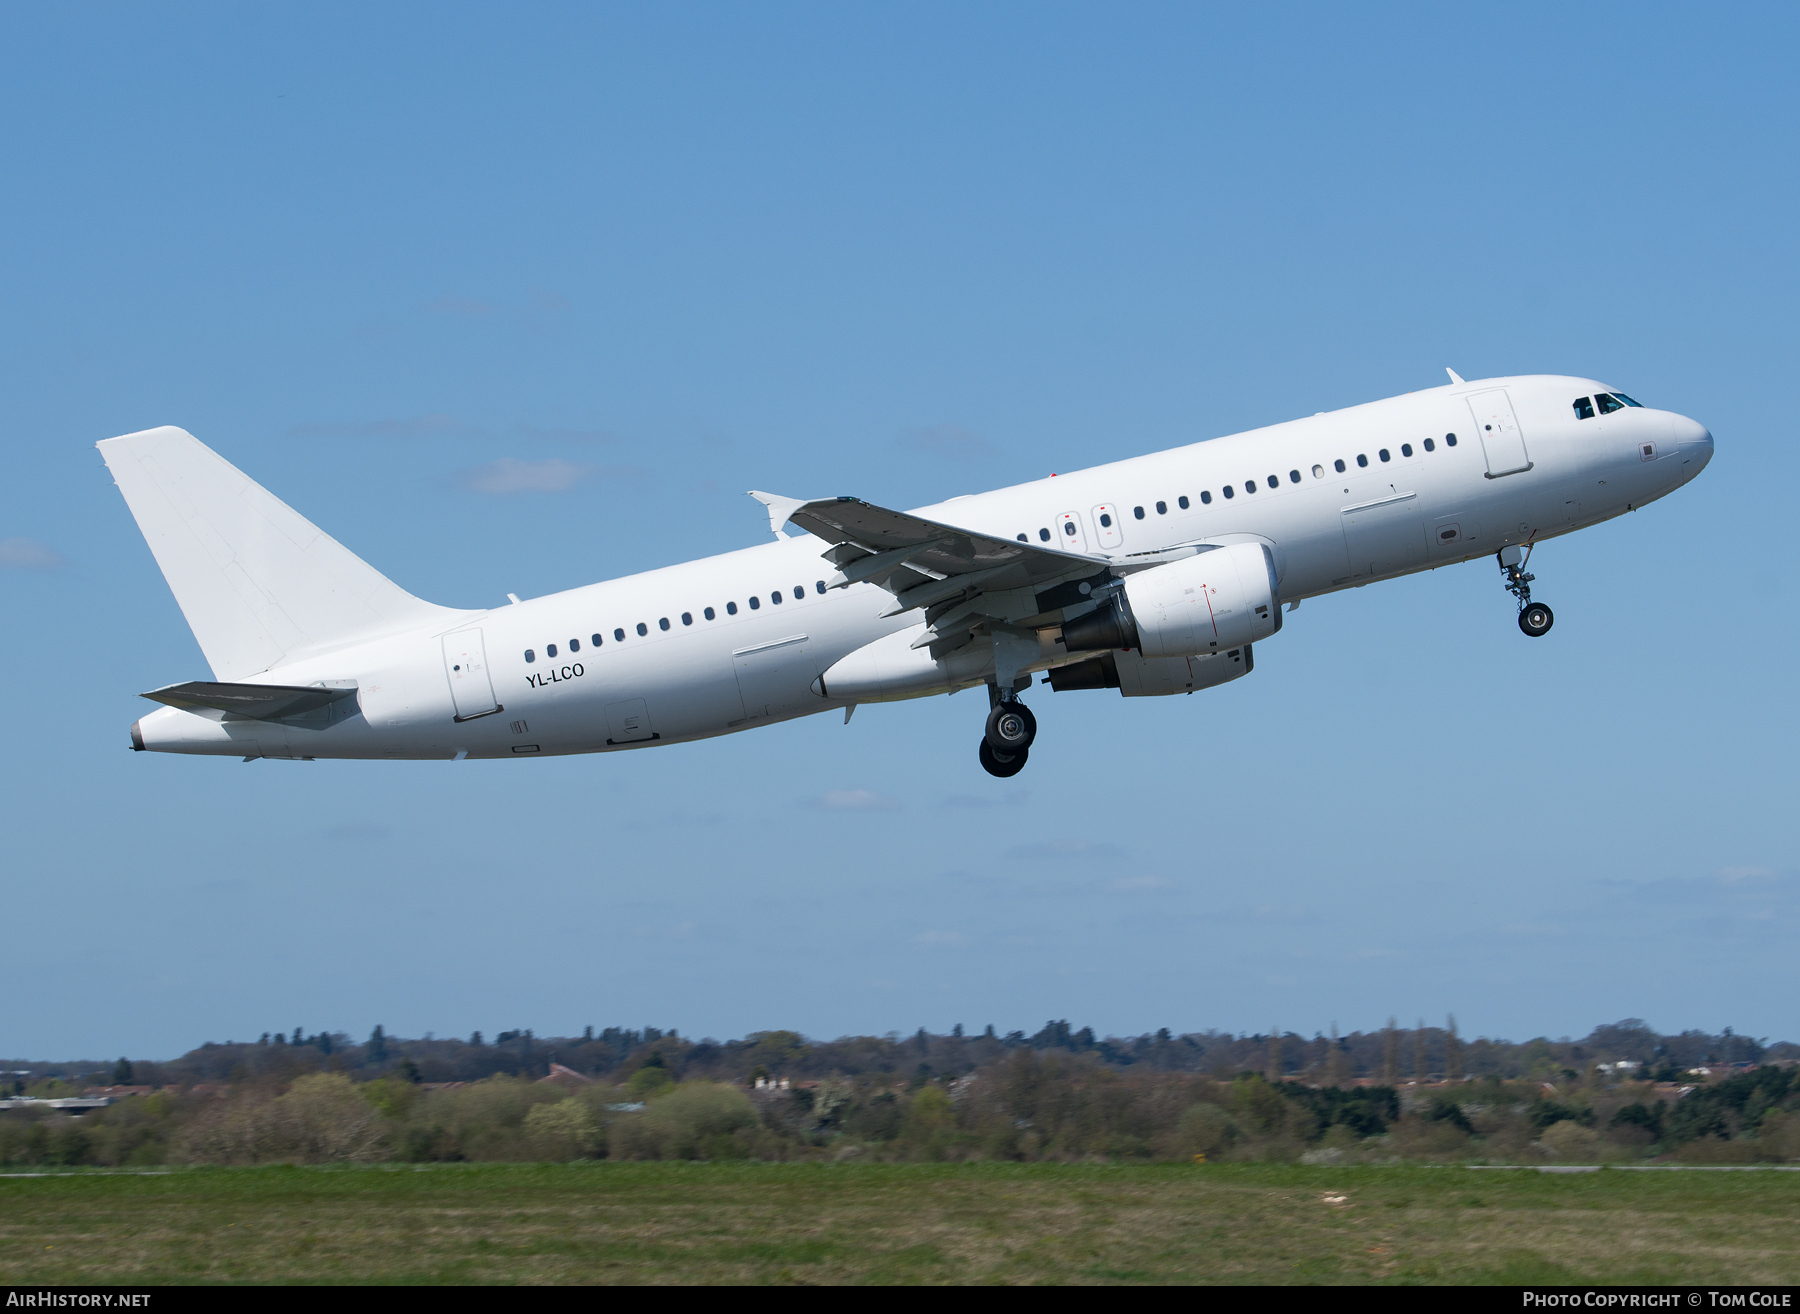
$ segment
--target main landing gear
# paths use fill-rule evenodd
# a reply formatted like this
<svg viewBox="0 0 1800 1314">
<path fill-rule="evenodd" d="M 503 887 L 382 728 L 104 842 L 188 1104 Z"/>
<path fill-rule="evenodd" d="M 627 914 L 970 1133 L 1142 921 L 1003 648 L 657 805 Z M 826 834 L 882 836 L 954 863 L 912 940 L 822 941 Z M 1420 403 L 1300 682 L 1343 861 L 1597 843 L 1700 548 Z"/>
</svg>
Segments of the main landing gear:
<svg viewBox="0 0 1800 1314">
<path fill-rule="evenodd" d="M 1036 718 L 1025 705 L 1009 695 L 999 696 L 990 686 L 991 706 L 979 752 L 981 766 L 994 777 L 1007 778 L 1017 774 L 1026 765 L 1030 746 L 1036 735 Z"/>
<path fill-rule="evenodd" d="M 1498 552 L 1497 560 L 1505 578 L 1504 588 L 1518 599 L 1519 608 L 1518 623 L 1522 632 L 1529 637 L 1541 637 L 1549 632 L 1554 622 L 1554 614 L 1546 604 L 1531 601 L 1530 584 L 1536 577 L 1524 570 L 1531 549 L 1509 544 Z"/>
</svg>

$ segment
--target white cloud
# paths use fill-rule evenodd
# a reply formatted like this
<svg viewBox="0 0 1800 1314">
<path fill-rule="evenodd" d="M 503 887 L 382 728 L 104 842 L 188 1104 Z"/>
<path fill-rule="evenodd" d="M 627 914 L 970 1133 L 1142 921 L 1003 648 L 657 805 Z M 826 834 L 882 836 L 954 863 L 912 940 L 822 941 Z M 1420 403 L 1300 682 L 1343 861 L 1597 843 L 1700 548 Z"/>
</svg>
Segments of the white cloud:
<svg viewBox="0 0 1800 1314">
<path fill-rule="evenodd" d="M 557 458 L 529 461 L 507 457 L 460 472 L 457 478 L 463 487 L 478 493 L 502 495 L 524 492 L 564 492 L 579 482 L 600 472 L 599 467 L 589 463 L 573 462 Z"/>
<path fill-rule="evenodd" d="M 820 798 L 818 805 L 828 810 L 847 811 L 890 811 L 898 808 L 900 804 L 896 800 L 866 789 L 828 791 Z"/>
<path fill-rule="evenodd" d="M 66 564 L 65 559 L 53 547 L 28 537 L 11 537 L 0 540 L 0 568 L 26 570 L 49 571 L 60 569 Z"/>
<path fill-rule="evenodd" d="M 497 308 L 491 303 L 477 299 L 447 294 L 428 304 L 426 308 L 430 313 L 463 318 L 478 318 L 492 314 Z"/>
<path fill-rule="evenodd" d="M 1107 883 L 1106 888 L 1111 891 L 1127 893 L 1150 893 L 1174 889 L 1174 882 L 1164 877 L 1152 875 L 1117 878 Z"/>
</svg>

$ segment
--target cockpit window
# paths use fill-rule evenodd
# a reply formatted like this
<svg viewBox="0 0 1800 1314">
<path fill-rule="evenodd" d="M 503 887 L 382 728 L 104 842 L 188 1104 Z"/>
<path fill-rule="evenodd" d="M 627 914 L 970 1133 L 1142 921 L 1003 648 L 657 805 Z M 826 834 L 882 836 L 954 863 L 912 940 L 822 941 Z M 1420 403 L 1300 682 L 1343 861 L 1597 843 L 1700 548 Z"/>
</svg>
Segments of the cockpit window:
<svg viewBox="0 0 1800 1314">
<path fill-rule="evenodd" d="M 1591 398 L 1585 396 L 1576 399 L 1573 403 L 1573 407 L 1577 420 L 1583 420 L 1595 417 L 1595 412 Z"/>
<path fill-rule="evenodd" d="M 1595 398 L 1601 414 L 1609 414 L 1615 411 L 1629 406 L 1641 408 L 1641 404 L 1623 394 L 1596 393 Z"/>
<path fill-rule="evenodd" d="M 1623 402 L 1627 407 L 1643 408 L 1641 403 L 1624 394 L 1615 392 L 1613 395 L 1617 400 Z"/>
</svg>

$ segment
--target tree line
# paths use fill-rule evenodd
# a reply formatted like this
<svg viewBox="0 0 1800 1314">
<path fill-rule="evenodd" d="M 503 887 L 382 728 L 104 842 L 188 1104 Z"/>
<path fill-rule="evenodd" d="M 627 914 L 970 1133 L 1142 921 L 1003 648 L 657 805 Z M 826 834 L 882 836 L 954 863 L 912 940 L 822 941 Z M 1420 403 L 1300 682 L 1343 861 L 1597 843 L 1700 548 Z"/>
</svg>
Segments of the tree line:
<svg viewBox="0 0 1800 1314">
<path fill-rule="evenodd" d="M 98 1073 L 154 1089 L 80 1116 L 26 1103 L 0 1114 L 0 1162 L 35 1165 L 685 1158 L 953 1160 L 1300 1160 L 1325 1163 L 1405 1159 L 1509 1162 L 1686 1160 L 1729 1163 L 1800 1158 L 1800 1054 L 1731 1034 L 1660 1036 L 1631 1019 L 1576 1040 L 1458 1043 L 1451 1024 L 1435 1032 L 1443 1066 L 1487 1064 L 1489 1071 L 1433 1072 L 1430 1030 L 1390 1028 L 1325 1043 L 1212 1032 L 1105 1039 L 1055 1020 L 1037 1032 L 893 1035 L 814 1042 L 793 1031 L 759 1032 L 736 1041 L 690 1040 L 672 1030 L 612 1028 L 548 1040 L 525 1030 L 466 1040 L 396 1039 L 379 1028 L 359 1045 L 338 1034 L 295 1032 L 244 1044 L 207 1044 L 163 1065 L 122 1061 Z M 33 1077 L 32 1090 L 49 1094 L 79 1089 L 71 1074 Z M 1416 1077 L 1391 1072 L 1413 1046 Z M 1755 1065 L 1692 1076 L 1688 1066 Z"/>
</svg>

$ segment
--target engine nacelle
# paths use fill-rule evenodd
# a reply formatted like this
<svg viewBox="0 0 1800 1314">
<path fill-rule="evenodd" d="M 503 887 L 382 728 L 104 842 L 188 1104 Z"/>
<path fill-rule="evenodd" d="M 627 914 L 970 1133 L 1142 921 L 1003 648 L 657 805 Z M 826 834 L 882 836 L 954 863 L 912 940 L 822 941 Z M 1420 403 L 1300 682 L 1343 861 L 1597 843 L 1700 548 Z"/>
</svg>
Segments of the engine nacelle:
<svg viewBox="0 0 1800 1314">
<path fill-rule="evenodd" d="M 1064 623 L 1063 636 L 1066 650 L 1134 649 L 1144 658 L 1175 658 L 1226 652 L 1274 634 L 1281 626 L 1279 589 L 1273 556 L 1266 545 L 1252 542 L 1232 544 L 1126 577 L 1121 590 L 1094 611 Z"/>
<path fill-rule="evenodd" d="M 1247 674 L 1253 669 L 1253 651 L 1251 644 L 1214 655 L 1183 657 L 1145 658 L 1126 651 L 1104 653 L 1083 662 L 1052 669 L 1048 674 L 1050 686 L 1057 692 L 1086 689 L 1118 688 L 1124 697 L 1159 696 L 1193 692 L 1219 685 Z"/>
</svg>

